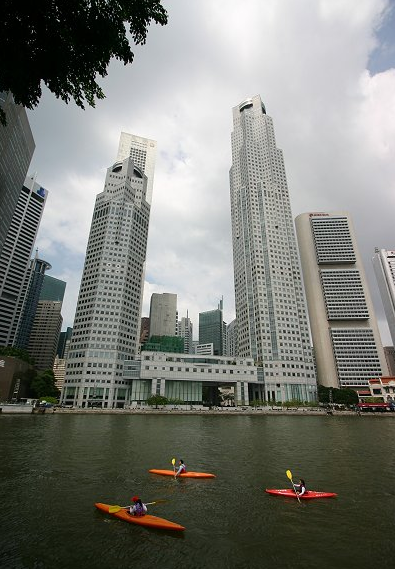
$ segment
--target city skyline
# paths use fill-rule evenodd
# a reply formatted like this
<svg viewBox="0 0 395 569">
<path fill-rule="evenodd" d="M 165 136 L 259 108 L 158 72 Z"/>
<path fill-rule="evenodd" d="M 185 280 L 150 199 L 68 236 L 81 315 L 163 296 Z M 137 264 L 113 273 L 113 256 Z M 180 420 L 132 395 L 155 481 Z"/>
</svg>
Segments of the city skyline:
<svg viewBox="0 0 395 569">
<path fill-rule="evenodd" d="M 209 310 L 223 294 L 225 322 L 234 319 L 234 306 L 228 175 L 231 159 L 229 136 L 231 117 L 228 110 L 238 102 L 259 92 L 274 121 L 284 155 L 294 218 L 303 211 L 346 210 L 352 215 L 381 330 L 384 344 L 391 342 L 370 260 L 375 247 L 393 249 L 392 215 L 395 207 L 393 146 L 395 138 L 394 59 L 389 34 L 394 14 L 384 8 L 393 6 L 393 2 L 377 1 L 350 2 L 345 6 L 311 2 L 291 6 L 280 1 L 268 11 L 267 6 L 251 1 L 256 26 L 250 24 L 248 13 L 236 6 L 223 11 L 207 2 L 183 4 L 173 0 L 166 6 L 169 12 L 169 26 L 150 29 L 146 45 L 137 49 L 134 64 L 126 68 L 113 61 L 103 85 L 107 98 L 85 112 L 60 102 L 46 92 L 37 110 L 28 113 L 36 145 L 31 168 L 37 170 L 44 186 L 52 188 L 37 242 L 39 254 L 53 265 L 52 275 L 68 283 L 63 309 L 64 326 L 72 325 L 95 194 L 101 190 L 104 171 L 116 157 L 114 151 L 121 131 L 135 132 L 159 141 L 148 247 L 143 316 L 147 316 L 151 293 L 171 292 L 178 294 L 179 314 L 188 314 L 196 325 L 199 312 Z M 251 27 L 241 46 L 233 40 L 241 23 Z"/>
</svg>

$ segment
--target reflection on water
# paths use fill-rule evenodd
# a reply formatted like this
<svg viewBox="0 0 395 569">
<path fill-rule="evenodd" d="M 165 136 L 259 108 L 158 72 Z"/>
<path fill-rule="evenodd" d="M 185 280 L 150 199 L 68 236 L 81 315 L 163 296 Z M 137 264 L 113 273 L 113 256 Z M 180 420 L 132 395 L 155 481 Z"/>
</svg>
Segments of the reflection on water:
<svg viewBox="0 0 395 569">
<path fill-rule="evenodd" d="M 390 528 L 393 524 L 395 500 L 393 445 L 395 421 L 392 417 L 182 416 L 55 415 L 44 416 L 0 416 L 0 464 L 2 519 L 0 538 L 0 566 L 7 568 L 109 568 L 140 563 L 148 567 L 219 568 L 347 568 L 393 567 L 395 548 Z M 166 499 L 165 503 L 149 506 L 149 512 L 187 526 L 185 533 L 155 531 L 125 523 L 96 510 L 93 504 L 97 501 L 115 504 L 127 504 L 135 493 L 147 501 Z M 294 478 L 304 477 L 310 489 L 338 492 L 339 498 L 306 502 L 267 495 L 265 487 L 289 487 L 286 469 L 291 469 Z M 205 480 L 176 479 L 148 474 L 149 468 L 171 468 L 172 457 L 183 458 L 190 470 L 213 472 L 218 478 Z"/>
</svg>

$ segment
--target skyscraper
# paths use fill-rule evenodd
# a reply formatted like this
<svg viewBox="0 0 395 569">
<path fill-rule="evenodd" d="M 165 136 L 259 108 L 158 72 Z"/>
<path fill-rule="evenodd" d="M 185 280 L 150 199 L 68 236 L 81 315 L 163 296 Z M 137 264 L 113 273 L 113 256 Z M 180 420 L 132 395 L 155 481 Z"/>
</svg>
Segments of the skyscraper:
<svg viewBox="0 0 395 569">
<path fill-rule="evenodd" d="M 175 336 L 177 327 L 177 295 L 172 293 L 153 293 L 151 296 L 150 306 L 149 327 L 149 334 L 150 338 L 154 336 Z"/>
<path fill-rule="evenodd" d="M 363 389 L 367 387 L 370 378 L 376 378 L 388 373 L 384 353 L 361 259 L 359 253 L 354 230 L 349 215 L 341 212 L 303 213 L 296 218 L 296 227 L 308 305 L 317 371 L 318 382 L 326 387 Z"/>
<path fill-rule="evenodd" d="M 26 112 L 23 106 L 15 104 L 12 93 L 0 92 L 0 106 L 5 112 L 7 122 L 6 126 L 0 125 L 0 212 L 1 216 L 0 231 L 0 254 L 3 247 L 18 201 L 23 184 L 28 172 L 35 145 Z"/>
<path fill-rule="evenodd" d="M 128 134 L 131 146 L 123 149 L 125 159 L 118 161 L 108 169 L 104 189 L 97 197 L 93 215 L 67 363 L 65 382 L 62 394 L 62 401 L 78 406 L 100 405 L 104 407 L 123 406 L 128 386 L 122 376 L 123 360 L 133 358 L 138 351 L 143 288 L 150 208 L 146 198 L 148 184 L 152 185 L 153 169 L 152 160 L 148 160 L 156 146 L 155 142 Z M 148 163 L 150 167 L 148 172 L 142 169 L 142 165 Z M 133 158 L 134 150 L 140 160 Z"/>
<path fill-rule="evenodd" d="M 38 184 L 33 176 L 27 177 L 23 186 L 19 191 L 19 197 L 5 241 L 3 248 L 0 254 L 0 346 L 14 345 L 16 335 L 24 305 L 29 283 L 29 266 L 33 248 L 48 192 Z"/>
<path fill-rule="evenodd" d="M 28 341 L 28 351 L 30 356 L 34 359 L 37 369 L 42 370 L 52 369 L 56 354 L 63 320 L 61 311 L 66 285 L 64 281 L 45 275 L 43 280 L 31 330 Z"/>
<path fill-rule="evenodd" d="M 300 269 L 282 151 L 276 147 L 273 124 L 259 96 L 254 96 L 233 108 L 232 158 L 230 180 L 233 250 L 238 356 L 252 357 L 263 366 L 266 399 L 280 401 L 296 399 L 310 401 L 316 399 L 316 383 Z"/>
<path fill-rule="evenodd" d="M 193 341 L 193 325 L 188 315 L 188 310 L 187 312 L 187 316 L 180 319 L 177 324 L 177 335 L 184 339 L 184 353 L 189 354 L 193 353 L 192 343 Z"/>
<path fill-rule="evenodd" d="M 395 251 L 393 250 L 376 249 L 375 254 L 372 261 L 383 305 L 393 344 L 395 347 Z"/>
<path fill-rule="evenodd" d="M 223 300 L 221 299 L 217 309 L 199 313 L 199 345 L 208 344 L 213 344 L 213 355 L 225 355 L 225 332 L 226 326 L 223 321 Z"/>
</svg>

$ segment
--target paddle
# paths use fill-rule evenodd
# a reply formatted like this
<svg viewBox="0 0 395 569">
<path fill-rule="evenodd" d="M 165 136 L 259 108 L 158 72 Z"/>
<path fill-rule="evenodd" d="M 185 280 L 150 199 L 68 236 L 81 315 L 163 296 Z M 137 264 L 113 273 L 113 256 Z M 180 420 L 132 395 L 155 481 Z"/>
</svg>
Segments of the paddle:
<svg viewBox="0 0 395 569">
<path fill-rule="evenodd" d="M 286 474 L 288 478 L 291 482 L 293 486 L 293 488 L 296 494 L 297 498 L 300 504 L 300 500 L 298 492 L 296 490 L 294 483 L 293 484 L 292 474 L 290 470 L 288 470 L 287 469 Z"/>
<path fill-rule="evenodd" d="M 173 466 L 174 476 L 175 477 L 176 477 L 175 464 L 176 460 L 174 457 L 171 462 Z"/>
<path fill-rule="evenodd" d="M 121 506 L 115 505 L 109 507 L 109 513 L 115 513 L 123 509 L 126 509 L 130 507 L 128 506 Z M 145 503 L 145 505 L 150 505 L 167 502 L 167 500 L 156 500 L 158 501 L 148 502 L 150 503 Z"/>
</svg>

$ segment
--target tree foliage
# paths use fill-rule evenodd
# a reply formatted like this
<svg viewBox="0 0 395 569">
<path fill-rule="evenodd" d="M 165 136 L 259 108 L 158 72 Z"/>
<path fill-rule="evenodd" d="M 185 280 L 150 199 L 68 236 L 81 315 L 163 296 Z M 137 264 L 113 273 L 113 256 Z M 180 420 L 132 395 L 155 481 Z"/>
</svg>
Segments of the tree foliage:
<svg viewBox="0 0 395 569">
<path fill-rule="evenodd" d="M 39 398 L 52 397 L 58 398 L 60 394 L 59 390 L 55 387 L 55 379 L 53 371 L 50 369 L 39 373 L 36 376 L 32 381 L 30 387 L 35 397 Z"/>
<path fill-rule="evenodd" d="M 160 395 L 151 395 L 147 400 L 147 404 L 151 406 L 156 406 L 154 407 L 158 408 L 158 405 L 164 405 L 168 404 L 169 400 L 165 397 Z"/>
<path fill-rule="evenodd" d="M 80 108 L 85 108 L 85 103 L 95 107 L 95 99 L 103 99 L 105 95 L 95 80 L 97 76 L 106 77 L 108 64 L 113 57 L 126 64 L 133 62 L 134 55 L 129 44 L 129 33 L 135 46 L 145 44 L 150 22 L 167 25 L 167 13 L 159 0 L 37 0 L 33 2 L 22 2 L 15 0 L 2 0 L 0 28 L 2 62 L 0 68 L 0 91 L 11 91 L 16 103 L 31 109 L 37 105 L 42 94 L 41 81 L 59 98 L 68 103 L 72 98 Z"/>
<path fill-rule="evenodd" d="M 0 346 L 0 355 L 5 356 L 15 357 L 21 360 L 34 365 L 34 361 L 30 356 L 27 351 L 17 348 L 9 346 Z"/>
<path fill-rule="evenodd" d="M 331 402 L 330 392 L 332 391 L 332 402 L 338 404 L 353 405 L 358 403 L 358 394 L 353 390 L 344 388 L 340 389 L 334 388 L 330 388 L 320 385 L 319 384 L 318 389 L 319 402 L 323 403 L 327 403 Z"/>
</svg>

